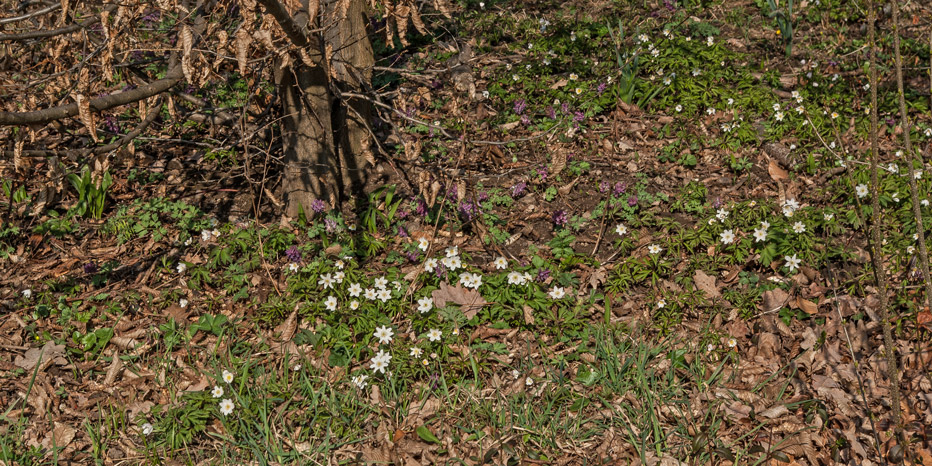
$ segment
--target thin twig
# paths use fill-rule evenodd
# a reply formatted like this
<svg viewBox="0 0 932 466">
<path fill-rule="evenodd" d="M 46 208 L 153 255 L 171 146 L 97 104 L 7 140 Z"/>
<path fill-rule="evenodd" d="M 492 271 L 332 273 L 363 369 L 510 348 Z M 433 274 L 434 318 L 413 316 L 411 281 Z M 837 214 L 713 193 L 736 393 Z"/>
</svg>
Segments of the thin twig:
<svg viewBox="0 0 932 466">
<path fill-rule="evenodd" d="M 879 145 L 878 138 L 878 98 L 877 94 L 878 82 L 876 56 L 878 52 L 876 41 L 876 10 L 873 0 L 869 0 L 868 12 L 870 61 L 870 78 L 871 88 L 870 165 L 872 219 L 871 222 L 869 248 L 875 280 L 878 290 L 884 343 L 890 384 L 892 421 L 898 437 L 902 438 L 900 395 L 896 351 L 893 343 L 887 296 L 887 281 L 883 264 L 881 242 L 881 213 L 879 201 L 880 186 L 878 172 Z M 899 35 L 894 25 L 894 36 Z M 882 454 L 881 461 L 886 462 Z M 897 40 L 897 56 L 899 49 Z"/>
</svg>

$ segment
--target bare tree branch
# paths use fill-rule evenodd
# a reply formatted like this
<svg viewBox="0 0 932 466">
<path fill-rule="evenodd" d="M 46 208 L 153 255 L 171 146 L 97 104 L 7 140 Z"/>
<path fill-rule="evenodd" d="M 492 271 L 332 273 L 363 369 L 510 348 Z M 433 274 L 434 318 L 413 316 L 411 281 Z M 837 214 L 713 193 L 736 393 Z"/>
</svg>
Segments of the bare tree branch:
<svg viewBox="0 0 932 466">
<path fill-rule="evenodd" d="M 277 0 L 258 0 L 276 20 L 289 38 L 296 46 L 305 47 L 311 43 L 311 39 L 305 34 L 304 29 L 297 24 L 291 16 L 284 5 Z"/>
<path fill-rule="evenodd" d="M 93 16 L 87 20 L 57 29 L 40 31 L 32 31 L 14 34 L 4 34 L 0 35 L 0 41 L 23 41 L 33 39 L 38 39 L 47 38 L 70 33 L 77 31 L 92 25 L 100 21 L 100 16 Z M 116 10 L 116 6 L 112 6 L 104 10 L 112 12 Z"/>
<path fill-rule="evenodd" d="M 66 150 L 62 151 L 54 150 L 26 150 L 22 151 L 22 156 L 27 157 L 73 156 L 82 157 L 93 154 L 101 154 L 115 150 L 129 143 L 143 132 L 158 116 L 161 110 L 162 99 L 160 98 L 156 104 L 151 107 L 147 115 L 132 131 L 124 135 L 118 140 L 106 145 L 82 150 Z M 3 156 L 13 157 L 13 151 L 4 151 Z"/>
<path fill-rule="evenodd" d="M 57 3 L 41 9 L 20 16 L 0 19 L 0 24 L 7 24 L 21 21 L 25 20 L 51 12 L 55 11 L 61 8 L 61 3 Z"/>
<path fill-rule="evenodd" d="M 166 91 L 184 78 L 180 65 L 175 65 L 163 78 L 140 87 L 130 90 L 93 99 L 90 102 L 90 106 L 93 111 L 99 112 L 138 101 Z M 76 102 L 70 104 L 41 110 L 26 112 L 0 112 L 0 125 L 23 125 L 45 123 L 64 118 L 72 117 L 78 114 L 78 107 Z"/>
</svg>

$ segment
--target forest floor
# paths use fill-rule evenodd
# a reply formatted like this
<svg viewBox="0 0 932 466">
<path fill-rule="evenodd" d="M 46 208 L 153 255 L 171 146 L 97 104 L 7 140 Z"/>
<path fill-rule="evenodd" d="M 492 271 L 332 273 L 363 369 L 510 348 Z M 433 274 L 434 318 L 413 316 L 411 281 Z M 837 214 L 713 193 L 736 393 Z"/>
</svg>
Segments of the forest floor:
<svg viewBox="0 0 932 466">
<path fill-rule="evenodd" d="M 890 15 L 881 12 L 880 197 L 883 226 L 882 259 L 894 349 L 883 345 L 881 301 L 869 255 L 870 183 L 866 12 L 854 1 L 818 0 L 795 5 L 793 33 L 782 32 L 768 2 L 731 0 L 698 2 L 461 1 L 455 18 L 398 52 L 373 39 L 380 59 L 375 83 L 383 100 L 398 110 L 373 126 L 384 152 L 372 194 L 341 211 L 318 205 L 305 218 L 281 220 L 280 174 L 271 157 L 205 144 L 207 128 L 159 119 L 128 153 L 95 168 L 112 173 L 113 185 L 95 194 L 90 179 L 59 187 L 59 201 L 35 208 L 54 185 L 41 162 L 30 179 L 5 179 L 0 247 L 0 464 L 837 464 L 931 464 L 930 310 L 925 305 L 908 177 L 916 178 L 924 226 L 932 224 L 928 159 L 932 154 L 930 6 L 911 1 L 902 11 L 905 84 L 915 154 L 905 154 L 896 93 Z M 895 350 L 906 446 L 895 443 L 886 352 Z M 78 189 L 104 204 L 99 220 L 79 210 Z M 205 99 L 234 98 L 238 86 L 198 90 Z"/>
</svg>

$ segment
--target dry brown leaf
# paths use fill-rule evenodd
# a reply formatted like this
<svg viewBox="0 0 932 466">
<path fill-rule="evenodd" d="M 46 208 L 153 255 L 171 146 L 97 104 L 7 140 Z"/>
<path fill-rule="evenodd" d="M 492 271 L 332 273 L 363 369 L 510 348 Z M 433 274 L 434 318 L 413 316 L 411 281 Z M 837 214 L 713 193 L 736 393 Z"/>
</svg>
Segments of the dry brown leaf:
<svg viewBox="0 0 932 466">
<path fill-rule="evenodd" d="M 61 357 L 65 354 L 65 344 L 57 345 L 52 341 L 48 341 L 42 348 L 31 348 L 22 356 L 16 356 L 13 363 L 18 367 L 28 370 L 32 370 L 41 361 L 46 362 Z"/>
<path fill-rule="evenodd" d="M 235 43 L 236 51 L 236 58 L 238 65 L 239 72 L 242 76 L 246 76 L 247 68 L 247 58 L 249 46 L 252 42 L 252 38 L 245 28 L 241 28 L 236 34 L 236 39 Z"/>
<path fill-rule="evenodd" d="M 292 339 L 296 331 L 297 325 L 297 309 L 295 309 L 284 322 L 281 323 L 276 329 L 276 333 L 280 335 L 280 341 L 284 342 Z"/>
<path fill-rule="evenodd" d="M 82 93 L 75 93 L 73 96 L 78 108 L 80 120 L 84 125 L 95 142 L 99 142 L 93 115 L 90 109 L 90 101 Z"/>
<path fill-rule="evenodd" d="M 789 300 L 789 295 L 786 291 L 776 288 L 762 293 L 762 312 L 773 312 L 785 306 Z"/>
<path fill-rule="evenodd" d="M 535 324 L 535 319 L 533 315 L 533 308 L 532 308 L 526 304 L 523 307 L 523 313 L 524 319 L 526 324 L 531 325 Z"/>
<path fill-rule="evenodd" d="M 558 151 L 553 154 L 551 168 L 551 175 L 558 175 L 566 168 L 567 162 L 567 154 L 562 151 Z"/>
<path fill-rule="evenodd" d="M 112 361 L 109 367 L 104 380 L 103 381 L 103 385 L 108 386 L 114 383 L 121 372 L 123 367 L 122 361 L 120 360 L 118 351 L 114 352 Z"/>
<path fill-rule="evenodd" d="M 453 286 L 441 281 L 439 289 L 433 291 L 431 295 L 434 301 L 436 307 L 444 307 L 449 303 L 458 304 L 468 320 L 475 316 L 483 305 L 488 304 L 478 291 L 470 290 L 458 285 Z"/>
<path fill-rule="evenodd" d="M 789 414 L 789 410 L 787 409 L 785 405 L 777 405 L 770 408 L 759 413 L 759 415 L 770 419 L 773 419 Z"/>
<path fill-rule="evenodd" d="M 770 159 L 768 163 L 768 172 L 773 180 L 778 182 L 788 180 L 788 172 L 778 165 L 774 160 Z"/>
<path fill-rule="evenodd" d="M 76 433 L 76 429 L 64 423 L 55 422 L 52 431 L 42 440 L 41 444 L 45 449 L 58 448 L 62 448 L 68 446 L 74 439 Z"/>
<path fill-rule="evenodd" d="M 812 301 L 804 299 L 801 297 L 797 296 L 795 302 L 796 306 L 808 314 L 812 315 L 818 313 L 818 305 Z"/>
<path fill-rule="evenodd" d="M 697 269 L 693 278 L 697 288 L 705 293 L 706 296 L 711 299 L 717 298 L 721 296 L 721 294 L 715 284 L 715 277 L 710 276 L 701 270 Z"/>
</svg>

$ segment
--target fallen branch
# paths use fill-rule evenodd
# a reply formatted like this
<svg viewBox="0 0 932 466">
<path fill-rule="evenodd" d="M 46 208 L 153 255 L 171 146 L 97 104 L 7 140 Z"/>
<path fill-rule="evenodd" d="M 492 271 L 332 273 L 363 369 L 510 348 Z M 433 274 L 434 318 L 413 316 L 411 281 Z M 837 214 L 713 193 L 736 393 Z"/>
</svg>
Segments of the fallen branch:
<svg viewBox="0 0 932 466">
<path fill-rule="evenodd" d="M 183 74 L 180 65 L 176 65 L 167 73 L 166 77 L 134 89 L 93 99 L 89 102 L 91 110 L 99 112 L 135 102 L 158 94 L 166 91 L 183 79 Z M 47 123 L 51 121 L 72 117 L 78 114 L 78 107 L 77 102 L 65 105 L 29 112 L 0 112 L 0 125 L 23 125 Z"/>
</svg>

